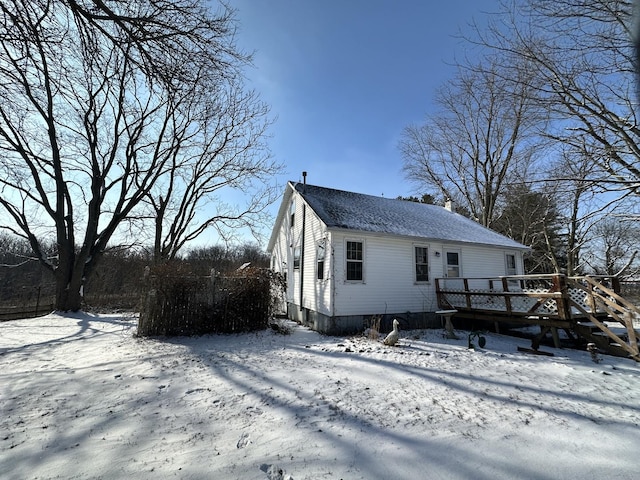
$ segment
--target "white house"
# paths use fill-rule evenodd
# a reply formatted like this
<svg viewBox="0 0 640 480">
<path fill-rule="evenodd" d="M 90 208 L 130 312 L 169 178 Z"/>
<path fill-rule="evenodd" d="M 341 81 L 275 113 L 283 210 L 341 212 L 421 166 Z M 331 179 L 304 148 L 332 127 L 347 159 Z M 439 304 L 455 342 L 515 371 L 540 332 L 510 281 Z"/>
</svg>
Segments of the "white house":
<svg viewBox="0 0 640 480">
<path fill-rule="evenodd" d="M 438 310 L 434 279 L 441 277 L 489 277 L 524 273 L 522 256 L 529 248 L 454 212 L 450 208 L 348 192 L 301 183 L 288 182 L 267 249 L 271 257 L 271 268 L 286 277 L 286 314 L 291 319 L 300 321 L 318 331 L 331 334 L 342 334 L 361 331 L 373 315 L 381 315 L 388 326 L 394 317 L 399 318 L 403 329 L 440 325 L 434 312 Z"/>
</svg>

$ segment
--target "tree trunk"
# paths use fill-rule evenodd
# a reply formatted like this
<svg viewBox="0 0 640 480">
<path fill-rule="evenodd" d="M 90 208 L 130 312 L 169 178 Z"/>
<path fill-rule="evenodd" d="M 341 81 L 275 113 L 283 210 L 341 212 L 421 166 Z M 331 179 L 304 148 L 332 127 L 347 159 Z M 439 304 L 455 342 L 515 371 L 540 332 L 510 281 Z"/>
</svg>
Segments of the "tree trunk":
<svg viewBox="0 0 640 480">
<path fill-rule="evenodd" d="M 60 262 L 55 270 L 56 286 L 56 299 L 55 308 L 59 311 L 78 311 L 82 308 L 82 304 L 84 297 L 83 289 L 85 281 L 93 271 L 97 262 L 102 256 L 99 252 L 89 255 L 82 249 L 79 254 L 69 257 L 65 255 L 60 255 Z"/>
<path fill-rule="evenodd" d="M 56 270 L 56 298 L 55 309 L 59 311 L 77 311 L 81 309 L 83 296 L 81 291 L 82 283 L 82 278 L 73 278 L 73 275 L 64 275 L 61 270 Z"/>
</svg>

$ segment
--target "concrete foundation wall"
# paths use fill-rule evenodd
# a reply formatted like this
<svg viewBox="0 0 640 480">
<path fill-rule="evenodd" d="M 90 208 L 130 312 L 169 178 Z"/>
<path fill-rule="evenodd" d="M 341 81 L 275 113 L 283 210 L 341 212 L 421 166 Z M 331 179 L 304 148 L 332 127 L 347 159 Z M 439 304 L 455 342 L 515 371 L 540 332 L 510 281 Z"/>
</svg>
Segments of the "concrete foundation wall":
<svg viewBox="0 0 640 480">
<path fill-rule="evenodd" d="M 376 314 L 339 316 L 330 317 L 306 308 L 301 309 L 298 305 L 288 303 L 287 316 L 290 320 L 298 322 L 318 332 L 329 335 L 347 335 L 362 332 L 371 326 L 372 317 Z M 393 319 L 398 319 L 401 330 L 436 328 L 442 328 L 440 317 L 433 312 L 406 312 L 394 314 L 381 314 L 380 327 L 380 333 L 391 332 Z"/>
</svg>

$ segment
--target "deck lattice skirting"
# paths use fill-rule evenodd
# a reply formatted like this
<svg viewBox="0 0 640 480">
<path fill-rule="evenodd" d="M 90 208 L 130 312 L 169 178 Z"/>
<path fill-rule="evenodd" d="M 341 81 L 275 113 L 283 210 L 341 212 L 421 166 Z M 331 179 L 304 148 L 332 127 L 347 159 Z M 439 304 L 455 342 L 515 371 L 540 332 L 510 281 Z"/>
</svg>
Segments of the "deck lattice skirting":
<svg viewBox="0 0 640 480">
<path fill-rule="evenodd" d="M 612 354 L 630 357 L 640 362 L 638 346 L 640 338 L 640 309 L 619 295 L 619 283 L 617 278 L 600 276 L 569 277 L 560 274 L 544 275 L 508 276 L 494 278 L 436 278 L 436 290 L 439 308 L 459 310 L 456 316 L 498 322 L 505 322 L 541 325 L 541 336 L 551 331 L 556 341 L 558 327 L 564 329 L 571 337 L 576 336 L 597 344 L 600 349 Z M 538 346 L 534 339 L 534 349 Z"/>
</svg>

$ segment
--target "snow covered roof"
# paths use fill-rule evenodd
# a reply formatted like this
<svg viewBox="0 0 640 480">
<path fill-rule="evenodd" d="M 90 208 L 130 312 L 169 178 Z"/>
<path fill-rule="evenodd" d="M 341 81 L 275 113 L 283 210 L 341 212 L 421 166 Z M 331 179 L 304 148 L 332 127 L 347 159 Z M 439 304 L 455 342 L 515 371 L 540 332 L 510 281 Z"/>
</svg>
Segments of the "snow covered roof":
<svg viewBox="0 0 640 480">
<path fill-rule="evenodd" d="M 481 244 L 518 249 L 529 249 L 526 246 L 487 228 L 472 220 L 439 206 L 362 194 L 299 183 L 289 183 L 299 193 L 327 227 L 365 232 L 379 233 L 455 242 Z"/>
</svg>

